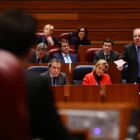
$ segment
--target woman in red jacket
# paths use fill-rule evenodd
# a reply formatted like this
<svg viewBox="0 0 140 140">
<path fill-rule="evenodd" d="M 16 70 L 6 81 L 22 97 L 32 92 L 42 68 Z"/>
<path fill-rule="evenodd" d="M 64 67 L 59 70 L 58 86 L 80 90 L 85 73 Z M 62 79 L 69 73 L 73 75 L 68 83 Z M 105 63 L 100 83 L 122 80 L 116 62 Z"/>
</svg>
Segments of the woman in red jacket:
<svg viewBox="0 0 140 140">
<path fill-rule="evenodd" d="M 104 73 L 104 72 L 108 70 L 108 66 L 107 61 L 106 61 L 102 59 L 98 61 L 97 62 L 95 65 L 95 67 L 94 67 L 92 72 L 86 75 L 85 76 L 83 80 L 82 86 L 83 85 L 87 85 L 91 84 L 96 85 L 100 84 L 102 87 L 102 84 L 111 84 L 110 77 L 110 76 Z"/>
</svg>

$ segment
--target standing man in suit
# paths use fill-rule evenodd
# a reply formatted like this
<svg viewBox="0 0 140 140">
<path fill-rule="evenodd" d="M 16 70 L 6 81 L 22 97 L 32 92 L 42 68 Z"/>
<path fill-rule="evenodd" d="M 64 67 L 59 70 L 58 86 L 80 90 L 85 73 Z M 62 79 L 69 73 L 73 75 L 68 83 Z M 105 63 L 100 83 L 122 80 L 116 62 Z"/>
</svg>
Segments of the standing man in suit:
<svg viewBox="0 0 140 140">
<path fill-rule="evenodd" d="M 31 57 L 29 62 L 32 63 L 46 63 L 50 62 L 50 58 L 48 53 L 47 52 L 47 45 L 46 44 L 42 42 L 43 43 L 40 43 L 37 45 L 37 49 L 36 50 L 32 50 L 31 53 Z"/>
<path fill-rule="evenodd" d="M 122 59 L 127 62 L 128 62 L 128 69 L 126 83 L 134 83 L 135 81 L 140 84 L 140 28 L 137 28 L 133 30 L 133 39 L 134 43 L 129 44 L 124 47 L 124 51 L 121 57 L 121 59 Z M 119 71 L 123 70 L 123 66 L 119 67 L 117 67 Z"/>
<path fill-rule="evenodd" d="M 61 39 L 58 45 L 60 49 L 60 51 L 59 52 L 52 55 L 52 59 L 56 58 L 61 60 L 63 64 L 64 63 L 69 63 L 69 64 L 73 63 L 78 62 L 78 60 L 76 54 L 70 53 L 69 50 L 70 50 L 69 41 L 65 39 Z"/>
<path fill-rule="evenodd" d="M 95 51 L 94 58 L 93 62 L 97 62 L 98 60 L 103 59 L 107 61 L 107 62 L 111 62 L 115 61 L 119 59 L 119 53 L 115 51 L 112 50 L 113 42 L 113 40 L 112 40 L 108 38 L 109 39 L 105 39 L 103 45 L 103 49 L 96 52 Z"/>
<path fill-rule="evenodd" d="M 48 63 L 49 69 L 49 70 L 44 73 L 41 74 L 41 76 L 42 76 L 47 79 L 48 79 L 49 83 L 49 85 L 69 85 L 69 83 L 67 79 L 66 74 L 61 72 L 60 71 L 62 64 L 61 60 L 55 58 L 53 59 Z"/>
</svg>

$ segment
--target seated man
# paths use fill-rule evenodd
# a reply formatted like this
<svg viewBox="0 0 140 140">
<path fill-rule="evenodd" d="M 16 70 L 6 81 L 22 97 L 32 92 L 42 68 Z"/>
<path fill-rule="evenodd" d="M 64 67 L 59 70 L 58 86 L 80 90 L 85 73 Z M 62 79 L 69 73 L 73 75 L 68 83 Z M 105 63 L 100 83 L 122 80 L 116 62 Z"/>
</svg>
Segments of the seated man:
<svg viewBox="0 0 140 140">
<path fill-rule="evenodd" d="M 47 52 L 47 45 L 46 44 L 42 42 L 43 43 L 39 43 L 37 46 L 37 49 L 36 50 L 32 50 L 31 52 L 31 56 L 29 62 L 32 63 L 46 63 L 50 62 L 50 58 L 48 53 Z"/>
<path fill-rule="evenodd" d="M 69 41 L 65 39 L 61 39 L 58 45 L 60 49 L 60 51 L 59 52 L 52 55 L 52 59 L 55 58 L 59 59 L 63 62 L 61 63 L 69 63 L 69 64 L 73 63 L 78 62 L 78 60 L 76 54 L 70 53 L 69 50 L 70 50 Z"/>
<path fill-rule="evenodd" d="M 48 79 L 49 83 L 49 85 L 67 85 L 70 83 L 68 81 L 65 73 L 60 72 L 61 67 L 62 63 L 61 60 L 54 58 L 56 59 L 51 60 L 48 64 L 49 68 L 49 71 L 45 71 L 47 72 L 41 74 L 41 76 L 42 76 L 47 79 Z"/>
<path fill-rule="evenodd" d="M 119 53 L 115 51 L 112 50 L 113 42 L 113 40 L 112 40 L 108 38 L 109 39 L 105 39 L 103 45 L 103 49 L 98 51 L 94 53 L 94 58 L 93 62 L 96 62 L 101 59 L 105 59 L 107 62 L 111 62 L 115 61 L 119 59 Z"/>
</svg>

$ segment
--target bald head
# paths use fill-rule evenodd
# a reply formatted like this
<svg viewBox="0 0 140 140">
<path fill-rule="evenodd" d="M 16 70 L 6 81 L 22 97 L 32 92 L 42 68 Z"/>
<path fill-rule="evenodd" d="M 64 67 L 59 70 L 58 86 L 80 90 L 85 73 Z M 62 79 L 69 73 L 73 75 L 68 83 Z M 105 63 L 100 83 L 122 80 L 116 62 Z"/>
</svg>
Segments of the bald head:
<svg viewBox="0 0 140 140">
<path fill-rule="evenodd" d="M 140 28 L 137 28 L 133 30 L 133 40 L 136 46 L 140 46 Z"/>
</svg>

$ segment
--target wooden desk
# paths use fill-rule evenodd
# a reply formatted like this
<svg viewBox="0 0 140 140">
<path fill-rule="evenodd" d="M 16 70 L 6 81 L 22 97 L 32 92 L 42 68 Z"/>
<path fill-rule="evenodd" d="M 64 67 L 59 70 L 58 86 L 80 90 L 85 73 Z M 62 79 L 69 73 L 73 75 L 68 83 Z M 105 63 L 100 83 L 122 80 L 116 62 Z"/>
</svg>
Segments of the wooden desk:
<svg viewBox="0 0 140 140">
<path fill-rule="evenodd" d="M 108 65 L 108 71 L 106 73 L 110 76 L 112 84 L 121 84 L 121 72 L 117 70 L 117 67 L 115 63 L 111 62 L 109 62 Z"/>
<path fill-rule="evenodd" d="M 62 85 L 60 86 L 50 86 L 53 91 L 54 98 L 56 102 L 93 102 L 91 103 L 96 102 L 101 102 L 100 89 L 100 85 L 66 85 L 62 86 Z"/>
<path fill-rule="evenodd" d="M 72 85 L 68 88 L 70 88 L 69 91 L 68 102 L 93 102 L 91 103 L 96 102 L 101 102 L 100 89 L 101 88 L 100 85 Z"/>
<path fill-rule="evenodd" d="M 106 102 L 112 102 L 114 103 L 117 102 L 115 103 L 120 102 L 118 103 L 123 102 L 135 102 L 138 106 L 139 104 L 139 85 L 137 84 L 114 84 L 110 85 L 102 85 L 102 91 L 103 89 L 102 93 L 103 93 L 102 99 L 104 99 L 101 101 Z"/>
<path fill-rule="evenodd" d="M 66 102 L 66 98 L 64 90 L 64 86 L 58 86 L 60 85 L 56 86 L 50 86 L 53 92 L 54 101 L 57 102 Z"/>
</svg>

